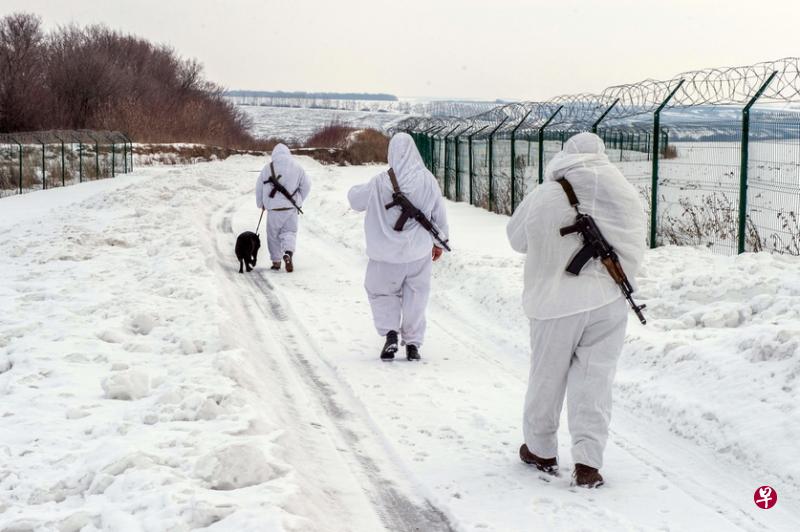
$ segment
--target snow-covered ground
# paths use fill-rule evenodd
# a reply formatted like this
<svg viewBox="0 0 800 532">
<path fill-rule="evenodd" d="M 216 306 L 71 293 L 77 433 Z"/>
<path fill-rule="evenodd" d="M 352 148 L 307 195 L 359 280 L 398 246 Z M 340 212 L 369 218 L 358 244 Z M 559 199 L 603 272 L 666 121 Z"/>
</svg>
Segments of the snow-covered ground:
<svg viewBox="0 0 800 532">
<path fill-rule="evenodd" d="M 408 117 L 407 114 L 371 111 L 278 107 L 243 105 L 238 107 L 252 120 L 251 133 L 257 137 L 278 138 L 292 142 L 303 142 L 319 129 L 332 123 L 361 128 L 373 128 L 381 130 L 388 130 L 391 126 Z"/>
<path fill-rule="evenodd" d="M 258 217 L 251 191 L 263 159 L 236 156 L 225 161 L 185 167 L 139 169 L 132 175 L 0 200 L 0 530 L 134 531 L 187 530 L 673 530 L 800 530 L 800 463 L 796 455 L 800 433 L 800 260 L 767 254 L 724 257 L 699 249 L 666 247 L 648 253 L 638 295 L 650 320 L 644 328 L 632 320 L 618 375 L 615 410 L 601 489 L 591 491 L 569 488 L 569 438 L 565 428 L 561 435 L 562 477 L 548 482 L 519 462 L 521 408 L 528 369 L 528 327 L 519 304 L 523 260 L 504 243 L 505 218 L 462 204 L 448 204 L 454 251 L 437 264 L 422 363 L 381 363 L 362 284 L 365 264 L 361 217 L 346 207 L 346 188 L 377 173 L 378 167 L 323 167 L 308 158 L 301 161 L 316 182 L 303 217 L 294 274 L 269 272 L 264 249 L 255 272 L 240 276 L 232 249 L 237 233 L 255 228 Z M 756 508 L 752 493 L 765 483 L 777 489 L 779 502 L 771 511 Z"/>
</svg>

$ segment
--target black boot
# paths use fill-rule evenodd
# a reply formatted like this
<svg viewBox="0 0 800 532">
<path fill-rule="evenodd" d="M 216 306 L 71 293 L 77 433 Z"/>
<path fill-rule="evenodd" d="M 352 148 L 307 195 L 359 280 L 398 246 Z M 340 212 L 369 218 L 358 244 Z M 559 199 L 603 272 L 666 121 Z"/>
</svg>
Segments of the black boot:
<svg viewBox="0 0 800 532">
<path fill-rule="evenodd" d="M 409 343 L 406 347 L 406 355 L 408 361 L 418 361 L 421 357 L 418 350 L 418 346 Z"/>
<path fill-rule="evenodd" d="M 386 336 L 386 341 L 380 356 L 381 360 L 385 361 L 389 361 L 393 360 L 396 353 L 398 349 L 398 336 L 396 331 L 389 331 Z"/>
</svg>

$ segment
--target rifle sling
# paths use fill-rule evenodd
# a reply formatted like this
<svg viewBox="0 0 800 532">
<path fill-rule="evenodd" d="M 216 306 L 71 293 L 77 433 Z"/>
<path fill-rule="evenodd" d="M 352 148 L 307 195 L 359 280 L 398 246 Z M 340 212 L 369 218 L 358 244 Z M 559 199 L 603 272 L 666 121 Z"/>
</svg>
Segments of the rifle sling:
<svg viewBox="0 0 800 532">
<path fill-rule="evenodd" d="M 571 184 L 566 178 L 563 177 L 557 180 L 557 181 L 561 186 L 564 191 L 571 206 L 578 212 L 578 205 L 580 204 L 578 199 Z"/>
<path fill-rule="evenodd" d="M 389 176 L 393 189 L 394 193 L 401 193 L 394 170 L 390 167 L 387 172 Z"/>
<path fill-rule="evenodd" d="M 398 205 L 401 207 L 401 213 L 399 217 L 394 226 L 394 231 L 402 231 L 407 221 L 411 216 L 411 215 L 402 205 Z M 390 167 L 387 172 L 389 176 L 392 186 L 395 195 L 402 194 L 394 170 Z M 387 209 L 389 208 L 387 205 Z"/>
<path fill-rule="evenodd" d="M 574 275 L 578 275 L 586 263 L 593 258 L 597 257 L 595 250 L 588 244 L 585 243 L 578 251 L 567 266 L 566 271 Z M 578 208 L 579 201 L 570 182 L 564 177 L 556 180 L 561 186 L 565 193 L 570 204 L 575 210 L 579 217 L 581 214 Z"/>
</svg>

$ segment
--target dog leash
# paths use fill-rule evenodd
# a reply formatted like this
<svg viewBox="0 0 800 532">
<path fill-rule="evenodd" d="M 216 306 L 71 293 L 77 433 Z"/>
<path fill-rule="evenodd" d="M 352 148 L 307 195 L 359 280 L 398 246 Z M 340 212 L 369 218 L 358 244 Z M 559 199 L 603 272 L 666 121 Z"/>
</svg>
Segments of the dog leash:
<svg viewBox="0 0 800 532">
<path fill-rule="evenodd" d="M 259 230 L 261 221 L 263 217 L 264 211 L 263 207 L 261 213 L 257 226 L 256 233 L 257 236 Z"/>
</svg>

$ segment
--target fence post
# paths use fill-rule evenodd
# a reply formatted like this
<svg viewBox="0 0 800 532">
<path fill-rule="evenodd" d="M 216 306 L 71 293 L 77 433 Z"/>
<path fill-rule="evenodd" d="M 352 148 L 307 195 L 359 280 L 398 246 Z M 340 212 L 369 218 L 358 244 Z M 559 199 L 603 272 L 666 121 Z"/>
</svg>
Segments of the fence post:
<svg viewBox="0 0 800 532">
<path fill-rule="evenodd" d="M 114 178 L 115 176 L 115 142 L 112 136 L 111 140 L 112 160 L 111 177 Z"/>
<path fill-rule="evenodd" d="M 510 190 L 511 194 L 511 212 L 513 215 L 516 205 L 516 161 L 515 136 L 517 131 L 534 109 L 531 108 L 514 128 L 511 133 L 511 186 Z"/>
<path fill-rule="evenodd" d="M 47 177 L 46 172 L 46 148 L 45 144 L 43 140 L 36 137 L 33 137 L 39 141 L 42 147 L 42 184 L 43 190 L 47 189 L 47 185 L 46 181 Z"/>
<path fill-rule="evenodd" d="M 770 83 L 771 83 L 779 72 L 774 71 L 762 85 L 749 101 L 743 109 L 742 116 L 741 162 L 740 181 L 738 223 L 738 245 L 737 247 L 739 255 L 745 251 L 746 237 L 747 201 L 748 175 L 749 149 L 750 109 L 762 95 Z"/>
<path fill-rule="evenodd" d="M 128 150 L 127 142 L 123 134 L 123 167 L 123 171 L 126 175 L 128 172 L 128 153 L 127 148 Z"/>
<path fill-rule="evenodd" d="M 429 170 L 430 166 L 429 157 L 429 139 L 428 130 L 419 132 L 421 153 L 425 167 Z"/>
<path fill-rule="evenodd" d="M 79 137 L 78 140 L 77 138 L 78 142 L 79 170 L 79 183 L 82 183 L 83 173 L 82 156 L 83 158 L 83 148 L 82 139 L 81 141 Z"/>
<path fill-rule="evenodd" d="M 62 183 L 62 187 L 65 186 L 65 151 L 64 140 L 59 135 L 54 133 L 55 138 L 60 141 L 61 147 L 61 167 Z"/>
<path fill-rule="evenodd" d="M 618 97 L 599 117 L 592 125 L 591 130 L 592 133 L 597 134 L 598 126 L 606 117 L 610 112 L 617 104 L 620 101 Z"/>
<path fill-rule="evenodd" d="M 129 167 L 129 171 L 133 173 L 134 167 L 134 151 L 132 143 L 132 139 L 125 134 L 123 134 L 123 136 L 127 141 L 129 144 L 130 163 Z"/>
<path fill-rule="evenodd" d="M 469 197 L 469 202 L 471 206 L 474 202 L 474 196 L 473 192 L 474 184 L 474 175 L 473 152 L 473 147 L 472 140 L 474 136 L 482 131 L 488 127 L 487 125 L 471 133 L 468 137 L 468 158 L 469 184 L 470 188 Z"/>
<path fill-rule="evenodd" d="M 539 144 L 538 153 L 538 174 L 539 172 L 538 181 L 539 185 L 543 183 L 544 171 L 544 153 L 543 149 L 544 139 L 544 130 L 558 114 L 564 106 L 559 106 L 556 110 L 539 129 L 538 134 L 538 140 Z"/>
<path fill-rule="evenodd" d="M 459 201 L 460 194 L 461 188 L 461 182 L 459 174 L 459 139 L 462 134 L 470 129 L 471 126 L 468 126 L 467 128 L 457 134 L 454 138 L 455 160 L 455 178 L 456 180 L 455 201 Z"/>
<path fill-rule="evenodd" d="M 420 152 L 423 159 L 423 163 L 428 171 L 430 168 L 428 154 L 428 146 L 429 138 L 427 132 L 428 131 L 424 131 L 419 133 L 420 136 L 421 152 Z"/>
<path fill-rule="evenodd" d="M 461 125 L 457 125 L 444 136 L 444 177 L 444 196 L 449 199 L 449 165 L 448 142 L 448 137 Z"/>
<path fill-rule="evenodd" d="M 494 130 L 490 133 L 488 145 L 489 153 L 489 176 L 488 174 L 489 182 L 488 181 L 489 188 L 489 211 L 494 212 L 493 205 L 494 201 L 493 186 L 493 163 L 494 165 L 493 156 L 493 136 L 508 119 L 510 117 L 506 116 Z"/>
<path fill-rule="evenodd" d="M 19 158 L 18 162 L 19 168 L 19 194 L 23 194 L 23 147 L 21 143 L 12 137 L 11 140 L 17 144 L 19 151 Z"/>
<path fill-rule="evenodd" d="M 432 134 L 431 143 L 432 159 L 431 168 L 432 166 L 431 172 L 435 178 L 436 174 L 436 165 L 438 157 L 438 150 L 437 146 L 436 135 L 447 126 L 441 126 L 435 130 Z"/>
<path fill-rule="evenodd" d="M 434 152 L 435 138 L 435 134 L 442 128 L 434 126 L 435 127 L 430 128 L 428 135 L 428 147 L 429 169 L 431 173 L 435 175 L 434 160 L 435 155 Z"/>
<path fill-rule="evenodd" d="M 657 230 L 656 223 L 657 219 L 658 191 L 659 149 L 659 144 L 661 135 L 660 128 L 660 113 L 684 83 L 685 79 L 681 79 L 676 86 L 654 112 L 653 142 L 652 157 L 651 205 L 650 228 L 650 249 L 656 248 L 656 240 Z"/>
<path fill-rule="evenodd" d="M 435 176 L 435 134 L 438 132 L 439 128 L 435 128 L 430 134 L 430 166 L 429 171 Z"/>
</svg>

